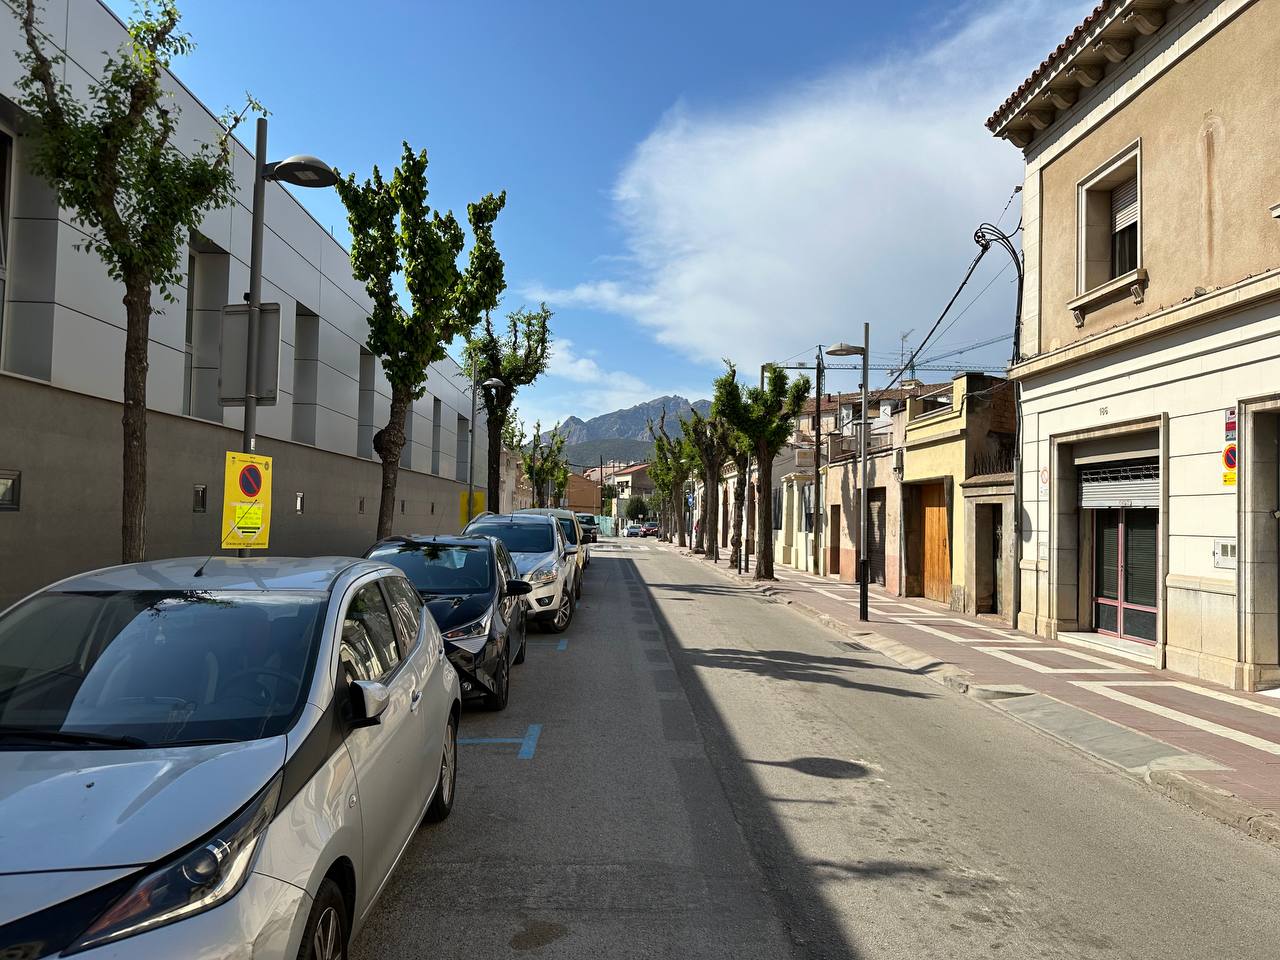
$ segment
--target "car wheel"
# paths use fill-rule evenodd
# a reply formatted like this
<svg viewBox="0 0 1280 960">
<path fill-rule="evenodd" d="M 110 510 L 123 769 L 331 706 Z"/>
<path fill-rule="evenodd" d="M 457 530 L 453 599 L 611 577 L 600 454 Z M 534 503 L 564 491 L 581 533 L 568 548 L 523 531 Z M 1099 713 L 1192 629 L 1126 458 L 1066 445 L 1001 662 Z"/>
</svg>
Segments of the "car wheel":
<svg viewBox="0 0 1280 960">
<path fill-rule="evenodd" d="M 341 890 L 333 880 L 326 878 L 321 883 L 307 920 L 301 945 L 298 955 L 299 960 L 342 960 L 347 954 L 347 911 Z"/>
<path fill-rule="evenodd" d="M 447 725 L 439 775 L 439 783 L 435 794 L 425 816 L 426 822 L 440 822 L 448 817 L 453 807 L 456 790 L 457 762 L 457 719 L 451 715 Z"/>
<path fill-rule="evenodd" d="M 562 592 L 561 601 L 552 620 L 547 623 L 548 630 L 553 633 L 561 633 L 565 631 L 572 621 L 575 610 L 573 591 L 566 588 Z"/>
<path fill-rule="evenodd" d="M 527 650 L 527 632 L 522 629 L 521 636 L 520 647 L 514 659 L 514 664 L 521 664 L 525 662 Z"/>
<path fill-rule="evenodd" d="M 505 709 L 509 700 L 510 669 L 506 650 L 504 647 L 498 666 L 497 674 L 495 678 L 495 690 L 486 696 L 486 704 L 491 710 L 498 711 Z"/>
</svg>

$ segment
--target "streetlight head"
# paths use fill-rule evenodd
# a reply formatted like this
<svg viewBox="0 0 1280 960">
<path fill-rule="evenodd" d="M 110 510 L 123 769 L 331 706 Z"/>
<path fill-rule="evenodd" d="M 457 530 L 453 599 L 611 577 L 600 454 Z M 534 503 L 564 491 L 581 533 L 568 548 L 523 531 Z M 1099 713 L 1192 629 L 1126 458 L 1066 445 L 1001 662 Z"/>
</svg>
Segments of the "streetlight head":
<svg viewBox="0 0 1280 960">
<path fill-rule="evenodd" d="M 482 383 L 482 386 L 486 388 L 499 388 L 505 386 L 505 383 L 501 380 L 497 378 L 490 378 Z"/>
<path fill-rule="evenodd" d="M 283 181 L 299 187 L 332 187 L 338 182 L 338 175 L 331 167 L 318 158 L 308 155 L 295 155 L 271 165 L 267 175 L 269 179 Z"/>
<path fill-rule="evenodd" d="M 828 356 L 862 356 L 865 350 L 860 346 L 855 346 L 842 341 L 829 347 L 825 352 Z"/>
</svg>

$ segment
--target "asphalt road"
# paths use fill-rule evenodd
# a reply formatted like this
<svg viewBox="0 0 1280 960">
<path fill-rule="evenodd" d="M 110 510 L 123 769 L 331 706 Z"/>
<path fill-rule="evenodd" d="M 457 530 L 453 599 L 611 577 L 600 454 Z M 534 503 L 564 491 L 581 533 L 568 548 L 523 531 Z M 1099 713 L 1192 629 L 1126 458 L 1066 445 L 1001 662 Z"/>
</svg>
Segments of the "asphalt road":
<svg viewBox="0 0 1280 960">
<path fill-rule="evenodd" d="M 596 550 L 575 624 L 561 637 L 534 633 L 528 660 L 513 675 L 511 704 L 503 713 L 465 712 L 462 737 L 511 741 L 462 745 L 457 806 L 446 824 L 420 830 L 353 951 L 354 959 L 429 957 L 686 958 L 1112 958 L 1274 960 L 1280 943 L 1280 855 L 979 704 L 845 641 L 796 613 L 647 541 Z"/>
</svg>

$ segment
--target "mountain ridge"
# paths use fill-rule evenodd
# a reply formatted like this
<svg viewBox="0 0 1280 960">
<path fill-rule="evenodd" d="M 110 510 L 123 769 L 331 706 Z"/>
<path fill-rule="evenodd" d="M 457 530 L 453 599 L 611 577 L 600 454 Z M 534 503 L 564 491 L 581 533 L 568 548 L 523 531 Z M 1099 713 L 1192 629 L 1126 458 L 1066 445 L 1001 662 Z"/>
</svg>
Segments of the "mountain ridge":
<svg viewBox="0 0 1280 960">
<path fill-rule="evenodd" d="M 566 447 L 594 441 L 617 440 L 651 441 L 647 426 L 650 420 L 656 423 L 664 410 L 667 416 L 666 429 L 673 438 L 681 434 L 679 418 L 689 416 L 692 410 L 705 415 L 710 407 L 710 400 L 691 401 L 678 395 L 664 395 L 636 405 L 596 416 L 585 421 L 576 416 L 567 417 L 559 426 L 559 432 L 566 437 Z M 551 430 L 543 432 L 543 440 L 550 438 Z"/>
</svg>

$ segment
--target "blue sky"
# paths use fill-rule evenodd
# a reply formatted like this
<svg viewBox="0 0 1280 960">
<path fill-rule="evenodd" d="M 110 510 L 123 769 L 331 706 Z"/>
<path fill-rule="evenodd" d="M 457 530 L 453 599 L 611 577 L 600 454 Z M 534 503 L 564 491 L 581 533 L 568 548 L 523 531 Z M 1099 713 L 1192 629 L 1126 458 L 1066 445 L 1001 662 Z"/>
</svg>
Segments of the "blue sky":
<svg viewBox="0 0 1280 960">
<path fill-rule="evenodd" d="M 872 322 L 874 360 L 897 358 L 902 332 L 914 344 L 933 321 L 973 255 L 976 224 L 999 216 L 1022 172 L 1018 151 L 986 134 L 982 120 L 1091 6 L 1035 0 L 853 2 L 849 0 L 609 3 L 592 0 L 475 0 L 471 2 L 183 0 L 184 22 L 198 48 L 175 69 L 211 108 L 240 104 L 247 88 L 271 110 L 272 154 L 315 153 L 346 172 L 393 167 L 403 139 L 430 151 L 432 200 L 464 217 L 466 203 L 488 191 L 509 191 L 495 234 L 507 265 L 506 309 L 546 298 L 555 311 L 556 354 L 549 374 L 516 401 L 528 420 L 594 415 L 665 393 L 704 397 L 725 356 L 747 371 L 860 333 L 863 319 Z M 995 253 L 981 265 L 959 307 L 990 286 L 929 354 L 997 335 L 1011 328 L 1012 270 Z M 332 191 L 300 191 L 318 220 L 344 234 L 345 214 Z M 1010 348 L 1002 343 L 949 362 L 998 366 Z M 853 389 L 853 375 L 838 375 L 829 388 Z M 126 17 L 132 4 L 111 0 L 111 6 Z M 1016 200 L 1002 223 L 1017 222 Z"/>
</svg>

